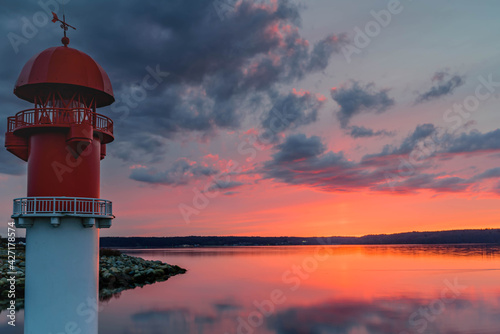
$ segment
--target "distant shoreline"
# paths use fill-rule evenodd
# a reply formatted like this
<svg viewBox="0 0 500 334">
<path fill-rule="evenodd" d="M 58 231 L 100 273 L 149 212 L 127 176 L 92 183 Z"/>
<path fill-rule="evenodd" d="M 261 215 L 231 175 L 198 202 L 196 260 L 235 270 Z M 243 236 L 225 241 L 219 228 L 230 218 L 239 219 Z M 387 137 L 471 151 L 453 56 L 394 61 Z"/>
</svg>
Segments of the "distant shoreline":
<svg viewBox="0 0 500 334">
<path fill-rule="evenodd" d="M 343 237 L 339 236 L 323 237 L 265 237 L 243 236 L 195 236 L 173 237 L 100 237 L 101 247 L 127 249 L 183 248 L 202 247 L 224 247 L 247 246 L 285 246 L 308 245 L 411 245 L 464 244 L 500 244 L 500 229 L 475 229 L 473 230 L 458 230 L 423 232 L 411 232 L 391 234 L 367 235 L 360 237 Z"/>
</svg>

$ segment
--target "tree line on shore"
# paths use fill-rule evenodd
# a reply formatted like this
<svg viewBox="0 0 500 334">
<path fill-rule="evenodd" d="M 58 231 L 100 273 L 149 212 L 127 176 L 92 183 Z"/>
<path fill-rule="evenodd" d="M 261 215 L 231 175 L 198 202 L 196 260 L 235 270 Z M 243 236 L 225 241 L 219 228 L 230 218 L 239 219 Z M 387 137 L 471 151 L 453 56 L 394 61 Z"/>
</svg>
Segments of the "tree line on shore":
<svg viewBox="0 0 500 334">
<path fill-rule="evenodd" d="M 469 243 L 496 244 L 500 244 L 500 229 L 479 229 L 475 230 L 461 230 L 426 232 L 411 232 L 392 234 L 368 235 L 360 237 L 343 237 L 339 236 L 325 237 L 284 237 L 230 236 L 194 236 L 172 237 L 102 237 L 100 241 L 101 247 L 114 248 L 153 248 L 198 247 L 243 246 L 272 246 L 295 245 L 364 245 L 387 244 L 464 244 Z"/>
</svg>

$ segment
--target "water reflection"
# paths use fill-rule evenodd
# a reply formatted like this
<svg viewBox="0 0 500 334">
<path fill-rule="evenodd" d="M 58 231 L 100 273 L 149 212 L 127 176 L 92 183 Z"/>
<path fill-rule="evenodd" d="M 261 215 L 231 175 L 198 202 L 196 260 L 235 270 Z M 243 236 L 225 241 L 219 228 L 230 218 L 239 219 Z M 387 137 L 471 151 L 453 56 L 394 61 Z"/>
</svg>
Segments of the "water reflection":
<svg viewBox="0 0 500 334">
<path fill-rule="evenodd" d="M 494 245 L 460 244 L 455 245 L 391 245 L 369 246 L 363 246 L 363 251 L 370 254 L 374 253 L 383 254 L 398 254 L 416 255 L 414 256 L 423 255 L 428 256 L 432 255 L 453 257 L 456 256 L 468 256 L 491 257 L 491 258 L 500 256 L 500 245 Z"/>
<path fill-rule="evenodd" d="M 497 333 L 500 328 L 500 319 L 497 305 L 464 299 L 457 299 L 449 303 L 442 302 L 440 297 L 431 300 L 423 300 L 407 298 L 399 299 L 383 299 L 367 302 L 347 300 L 339 300 L 314 306 L 290 308 L 277 313 L 268 319 L 268 327 L 276 333 L 312 333 L 368 333 L 372 334 L 405 333 Z"/>
<path fill-rule="evenodd" d="M 329 246 L 318 253 L 318 246 L 268 247 L 236 247 L 126 251 L 149 260 L 159 260 L 175 264 L 188 269 L 186 274 L 173 277 L 167 281 L 122 292 L 120 298 L 103 302 L 99 325 L 100 334 L 181 334 L 185 333 L 222 334 L 242 333 L 247 334 L 326 334 L 333 333 L 360 334 L 412 334 L 417 333 L 472 334 L 500 333 L 500 247 L 496 245 L 412 245 L 408 246 Z M 5 333 L 22 333 L 22 326 L 14 330 Z M 0 331 L 4 333 L 5 323 L 0 322 Z"/>
<path fill-rule="evenodd" d="M 500 245 L 476 244 L 425 245 L 357 245 L 327 246 L 335 253 L 345 253 L 360 252 L 370 254 L 389 254 L 422 255 L 429 256 L 433 255 L 442 256 L 467 256 L 496 257 L 500 256 Z M 304 254 L 312 251 L 316 247 L 322 247 L 320 246 L 263 246 L 241 247 L 225 247 L 191 248 L 157 249 L 144 250 L 136 249 L 123 249 L 123 251 L 129 254 L 145 254 L 155 256 L 161 255 L 170 257 L 179 256 L 203 257 L 224 256 L 252 256 L 289 254 L 296 253 Z"/>
<path fill-rule="evenodd" d="M 491 304 L 487 302 L 459 298 L 446 303 L 437 295 L 435 299 L 425 300 L 408 298 L 394 299 L 378 299 L 370 301 L 334 300 L 316 305 L 302 306 L 286 308 L 275 313 L 260 313 L 260 315 L 254 311 L 247 314 L 238 312 L 236 307 L 211 315 L 196 314 L 186 309 L 162 310 L 153 310 L 132 314 L 133 329 L 123 333 L 263 333 L 294 334 L 305 333 L 312 334 L 341 333 L 358 334 L 367 333 L 372 334 L 445 333 L 450 334 L 455 333 L 498 333 L 500 322 L 498 303 Z"/>
<path fill-rule="evenodd" d="M 328 246 L 330 256 L 322 261 L 314 261 L 318 246 L 244 247 L 238 248 L 232 247 L 131 251 L 135 255 L 175 263 L 188 269 L 188 274 L 136 291 L 124 292 L 120 300 L 110 302 L 101 319 L 101 328 L 108 328 L 110 333 L 251 333 L 280 334 L 319 333 L 377 334 L 440 333 L 454 334 L 487 333 L 500 333 L 500 268 L 499 245 L 411 245 L 407 246 Z M 128 325 L 120 329 L 110 325 L 112 316 L 121 312 L 118 308 L 122 308 L 128 315 Z M 275 291 L 280 291 L 279 298 L 273 299 Z"/>
</svg>

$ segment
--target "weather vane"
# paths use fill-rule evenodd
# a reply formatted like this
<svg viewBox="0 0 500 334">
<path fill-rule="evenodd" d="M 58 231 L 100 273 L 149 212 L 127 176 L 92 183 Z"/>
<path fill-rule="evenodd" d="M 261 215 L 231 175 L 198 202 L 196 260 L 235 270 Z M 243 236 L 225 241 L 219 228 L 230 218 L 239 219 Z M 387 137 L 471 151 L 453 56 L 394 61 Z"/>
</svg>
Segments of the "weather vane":
<svg viewBox="0 0 500 334">
<path fill-rule="evenodd" d="M 59 26 L 63 29 L 64 33 L 64 36 L 61 41 L 62 41 L 63 45 L 67 46 L 69 43 L 69 39 L 66 35 L 66 31 L 67 31 L 69 26 L 71 28 L 75 30 L 77 29 L 66 22 L 65 20 L 65 16 L 63 13 L 63 20 L 60 20 L 55 12 L 52 12 L 53 16 L 52 23 L 61 22 L 61 26 Z"/>
</svg>

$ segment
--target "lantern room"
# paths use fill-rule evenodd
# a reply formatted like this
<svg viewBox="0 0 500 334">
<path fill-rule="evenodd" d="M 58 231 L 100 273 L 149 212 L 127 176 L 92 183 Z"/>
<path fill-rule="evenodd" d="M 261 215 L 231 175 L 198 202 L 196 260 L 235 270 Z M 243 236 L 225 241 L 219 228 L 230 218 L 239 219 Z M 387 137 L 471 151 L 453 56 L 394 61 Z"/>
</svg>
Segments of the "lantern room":
<svg viewBox="0 0 500 334">
<path fill-rule="evenodd" d="M 9 118 L 5 144 L 7 150 L 27 162 L 30 153 L 28 140 L 29 134 L 48 127 L 63 128 L 68 129 L 67 138 L 68 143 L 75 153 L 81 152 L 91 143 L 94 133 L 102 138 L 101 159 L 105 157 L 105 145 L 113 140 L 112 127 L 112 121 L 107 117 L 96 114 L 96 108 L 107 106 L 114 102 L 113 91 L 109 78 L 101 66 L 85 53 L 66 46 L 51 47 L 32 57 L 23 68 L 14 88 L 14 94 L 20 98 L 34 104 L 34 108 L 22 111 Z"/>
</svg>

